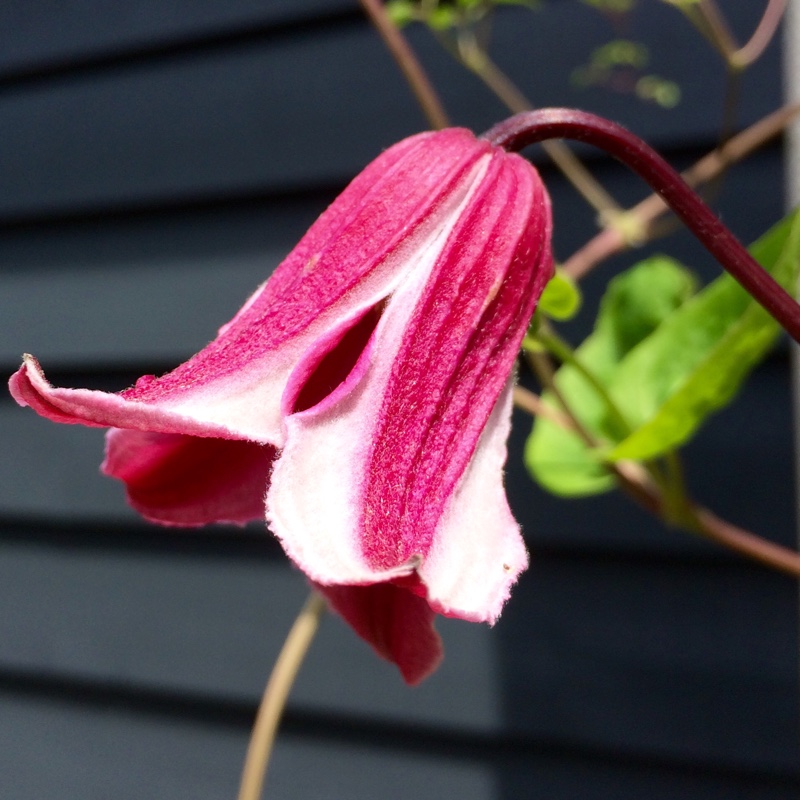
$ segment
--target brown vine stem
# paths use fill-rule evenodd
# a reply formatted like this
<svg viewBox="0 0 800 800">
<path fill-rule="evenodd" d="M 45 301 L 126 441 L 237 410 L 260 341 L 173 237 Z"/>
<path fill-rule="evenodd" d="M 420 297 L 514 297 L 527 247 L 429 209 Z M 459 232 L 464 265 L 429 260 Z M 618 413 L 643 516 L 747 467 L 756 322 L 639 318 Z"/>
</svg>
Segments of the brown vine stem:
<svg viewBox="0 0 800 800">
<path fill-rule="evenodd" d="M 557 425 L 564 428 L 569 429 L 573 428 L 570 418 L 565 414 L 542 401 L 540 396 L 529 390 L 519 386 L 515 386 L 513 392 L 513 401 L 516 406 L 527 413 L 531 416 L 540 416 L 547 419 Z"/>
<path fill-rule="evenodd" d="M 475 38 L 461 34 L 455 54 L 459 61 L 472 72 L 514 113 L 531 110 L 534 106 L 480 45 Z M 612 196 L 602 187 L 583 164 L 566 145 L 558 141 L 542 142 L 542 147 L 553 162 L 587 202 L 596 210 L 603 224 L 612 224 L 623 212 Z"/>
<path fill-rule="evenodd" d="M 401 70 L 432 128 L 441 129 L 449 126 L 449 121 L 440 98 L 410 46 L 401 32 L 388 16 L 381 0 L 360 0 L 361 5 Z"/>
<path fill-rule="evenodd" d="M 272 671 L 259 707 L 248 747 L 237 800 L 260 800 L 265 776 L 274 744 L 279 723 L 283 713 L 288 695 L 313 638 L 326 607 L 325 601 L 317 592 L 312 592 L 295 621 L 287 637 Z"/>
<path fill-rule="evenodd" d="M 795 578 L 800 578 L 800 553 L 768 541 L 757 535 L 724 520 L 706 508 L 689 501 L 686 505 L 682 527 L 755 561 Z M 621 489 L 647 511 L 663 518 L 665 507 L 663 495 L 641 466 L 634 462 L 620 462 L 607 465 L 614 474 Z M 532 392 L 522 387 L 516 387 L 514 395 L 515 404 L 523 410 L 533 413 L 542 405 L 542 400 Z M 594 446 L 598 444 L 582 426 L 569 416 L 566 410 L 561 417 L 564 427 L 576 431 L 588 445 Z"/>
<path fill-rule="evenodd" d="M 769 140 L 780 134 L 800 112 L 800 103 L 779 109 L 730 139 L 723 145 L 704 157 L 682 175 L 687 184 L 694 186 L 711 181 L 730 165 L 741 160 Z M 621 229 L 610 227 L 597 234 L 562 264 L 562 269 L 573 279 L 578 280 L 604 260 L 630 246 L 630 240 Z M 646 242 L 651 238 L 653 222 L 669 209 L 659 194 L 653 194 L 623 214 L 631 220 L 629 227 L 639 229 L 641 242 Z"/>
</svg>

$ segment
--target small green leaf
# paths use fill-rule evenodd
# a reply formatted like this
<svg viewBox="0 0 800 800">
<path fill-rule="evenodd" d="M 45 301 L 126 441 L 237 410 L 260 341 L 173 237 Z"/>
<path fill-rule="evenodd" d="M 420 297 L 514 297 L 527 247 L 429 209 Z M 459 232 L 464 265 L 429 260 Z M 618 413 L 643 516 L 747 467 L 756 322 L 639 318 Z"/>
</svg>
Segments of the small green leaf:
<svg viewBox="0 0 800 800">
<path fill-rule="evenodd" d="M 608 289 L 603 299 L 597 322 L 598 333 L 612 339 L 617 363 L 631 350 L 654 331 L 666 319 L 695 293 L 696 281 L 691 272 L 675 260 L 663 255 L 656 255 L 639 263 L 610 281 Z"/>
<path fill-rule="evenodd" d="M 385 4 L 385 9 L 389 18 L 397 27 L 401 28 L 416 20 L 417 16 L 414 4 L 411 0 L 391 0 Z"/>
<path fill-rule="evenodd" d="M 546 286 L 539 300 L 538 310 L 545 315 L 556 320 L 563 321 L 571 318 L 579 311 L 582 301 L 581 293 L 575 282 L 563 270 L 557 269 L 553 276 Z"/>
<path fill-rule="evenodd" d="M 665 257 L 655 257 L 642 262 L 611 281 L 601 304 L 594 331 L 576 351 L 575 357 L 590 369 L 597 379 L 606 384 L 610 381 L 618 364 L 628 352 L 660 325 L 662 321 L 691 296 L 695 283 L 690 273 L 676 262 Z M 578 435 L 543 417 L 538 417 L 526 444 L 524 461 L 532 477 L 547 490 L 557 495 L 568 497 L 591 495 L 612 489 L 615 482 L 604 464 L 603 453 L 590 450 Z M 626 435 L 612 420 L 605 403 L 583 375 L 574 367 L 567 365 L 558 370 L 556 381 L 559 389 L 584 427 L 610 447 Z M 542 400 L 556 410 L 559 406 L 552 394 L 545 391 Z"/>
<path fill-rule="evenodd" d="M 624 412 L 640 426 L 608 455 L 609 459 L 649 459 L 663 454 L 686 442 L 708 415 L 728 404 L 752 369 L 766 354 L 780 334 L 779 324 L 728 275 L 722 275 L 678 311 L 627 357 L 614 376 L 609 388 Z M 753 255 L 788 291 L 794 291 L 800 269 L 800 212 L 795 212 L 764 235 L 750 248 Z"/>
<path fill-rule="evenodd" d="M 695 295 L 692 277 L 682 266 L 664 257 L 657 257 L 641 263 L 612 281 L 603 299 L 595 328 L 574 356 L 605 387 L 617 413 L 573 364 L 558 369 L 555 381 L 573 413 L 600 447 L 591 451 L 576 434 L 540 416 L 526 445 L 525 462 L 534 478 L 552 492 L 569 497 L 611 489 L 613 483 L 602 462 L 623 459 L 646 460 L 662 456 L 686 442 L 708 416 L 730 402 L 753 367 L 763 358 L 780 334 L 780 326 L 729 275 L 723 275 Z M 800 209 L 772 228 L 752 246 L 751 253 L 787 291 L 794 292 L 800 272 Z M 554 398 L 545 392 L 543 399 L 557 409 Z"/>
<path fill-rule="evenodd" d="M 443 31 L 453 27 L 458 23 L 458 16 L 456 11 L 453 7 L 438 6 L 431 11 L 425 19 L 426 24 L 434 31 Z"/>
<path fill-rule="evenodd" d="M 638 97 L 643 100 L 653 101 L 664 108 L 674 108 L 681 100 L 681 90 L 678 84 L 673 81 L 664 79 L 656 75 L 647 75 L 640 78 L 636 83 L 635 92 Z"/>
<path fill-rule="evenodd" d="M 539 415 L 534 422 L 533 429 L 526 442 L 524 453 L 524 462 L 531 476 L 545 489 L 558 496 L 573 497 L 596 494 L 613 488 L 614 480 L 599 455 L 589 450 L 578 434 L 559 425 L 545 417 Z M 558 371 L 557 384 L 584 426 L 590 429 L 598 429 L 604 416 L 604 405 L 594 390 L 573 367 L 565 366 Z M 608 341 L 601 337 L 589 337 L 580 349 L 580 356 L 597 367 L 596 375 L 612 362 L 607 347 Z M 544 392 L 541 399 L 555 410 L 561 409 L 551 392 Z"/>
</svg>

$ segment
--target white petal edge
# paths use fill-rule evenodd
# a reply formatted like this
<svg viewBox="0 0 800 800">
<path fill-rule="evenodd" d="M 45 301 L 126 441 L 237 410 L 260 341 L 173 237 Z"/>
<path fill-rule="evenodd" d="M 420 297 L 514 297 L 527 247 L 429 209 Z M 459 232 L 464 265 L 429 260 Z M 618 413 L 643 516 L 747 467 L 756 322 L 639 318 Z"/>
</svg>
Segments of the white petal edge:
<svg viewBox="0 0 800 800">
<path fill-rule="evenodd" d="M 507 456 L 507 441 L 510 430 L 512 395 L 514 380 L 513 375 L 507 383 L 495 406 L 472 458 L 440 521 L 431 549 L 418 572 L 428 591 L 428 600 L 440 613 L 474 621 L 494 623 L 498 617 L 514 583 L 528 564 L 528 556 L 518 525 L 509 508 L 503 483 L 503 470 Z"/>
</svg>

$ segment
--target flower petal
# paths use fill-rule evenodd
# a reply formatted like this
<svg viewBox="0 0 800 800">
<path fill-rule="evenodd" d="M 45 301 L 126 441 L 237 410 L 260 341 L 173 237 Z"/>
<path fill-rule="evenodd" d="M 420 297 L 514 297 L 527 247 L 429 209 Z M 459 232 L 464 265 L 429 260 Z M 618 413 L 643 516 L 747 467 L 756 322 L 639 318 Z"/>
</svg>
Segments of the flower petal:
<svg viewBox="0 0 800 800">
<path fill-rule="evenodd" d="M 407 588 L 388 583 L 366 586 L 315 585 L 331 605 L 358 634 L 370 644 L 379 655 L 396 664 L 407 683 L 414 685 L 425 679 L 437 668 L 443 657 L 442 642 L 434 627 L 435 614 L 424 598 L 417 595 Z"/>
<path fill-rule="evenodd" d="M 263 517 L 265 492 L 276 451 L 273 447 L 252 442 L 116 429 L 111 429 L 106 436 L 106 457 L 101 468 L 104 473 L 125 482 L 129 504 L 148 520 L 166 525 L 195 526 L 218 522 L 242 524 Z"/>
<path fill-rule="evenodd" d="M 509 379 L 486 427 L 473 457 L 437 528 L 432 547 L 417 572 L 428 591 L 428 601 L 438 613 L 478 622 L 495 623 L 513 585 L 528 565 L 528 556 L 517 524 L 508 505 L 502 479 L 507 453 L 506 443 L 510 428 L 513 379 Z"/>
<path fill-rule="evenodd" d="M 379 583 L 417 572 L 437 584 L 428 587 L 432 601 L 448 613 L 470 619 L 494 620 L 527 556 L 501 490 L 508 421 L 508 377 L 535 303 L 552 270 L 549 251 L 549 205 L 538 177 L 528 164 L 496 151 L 475 174 L 472 190 L 458 207 L 440 221 L 439 234 L 422 249 L 408 254 L 405 279 L 388 299 L 382 316 L 348 386 L 318 405 L 286 417 L 287 441 L 275 468 L 267 500 L 267 519 L 289 555 L 312 579 L 323 585 Z M 492 560 L 471 566 L 466 559 L 451 573 L 441 564 L 441 554 L 451 552 L 450 536 L 455 524 L 468 524 L 467 541 L 484 541 L 480 552 Z M 453 506 L 465 499 L 458 486 L 482 482 L 480 497 L 492 500 L 486 514 L 472 520 Z M 470 593 L 450 584 L 456 574 L 468 574 L 483 585 Z"/>
</svg>

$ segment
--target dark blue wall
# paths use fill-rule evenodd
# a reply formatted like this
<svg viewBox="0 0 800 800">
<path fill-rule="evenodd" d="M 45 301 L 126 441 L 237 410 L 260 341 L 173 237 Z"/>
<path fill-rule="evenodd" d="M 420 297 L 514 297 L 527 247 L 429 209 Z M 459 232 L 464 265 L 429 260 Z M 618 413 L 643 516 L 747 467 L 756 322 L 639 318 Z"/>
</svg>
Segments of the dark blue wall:
<svg viewBox="0 0 800 800">
<path fill-rule="evenodd" d="M 278 262 L 342 184 L 383 148 L 426 125 L 400 75 L 352 0 L 143 0 L 133 3 L 27 1 L 0 4 L 0 362 L 10 374 L 23 351 L 35 352 L 57 383 L 123 388 L 139 373 L 166 369 L 201 347 Z M 521 449 L 529 421 L 518 416 L 511 448 L 507 486 L 532 551 L 532 562 L 495 630 L 442 619 L 448 658 L 437 676 L 412 691 L 336 618 L 327 618 L 293 695 L 266 794 L 275 798 L 459 798 L 464 800 L 674 798 L 791 798 L 799 790 L 796 584 L 654 522 L 619 496 L 568 503 L 541 494 L 521 469 Z M 0 397 L 0 794 L 11 799 L 234 797 L 252 717 L 267 673 L 307 589 L 263 529 L 178 533 L 148 527 L 125 507 L 121 487 L 100 477 L 101 432 L 54 425 Z M 559 0 L 534 15 L 515 8 L 499 14 L 494 31 L 498 60 L 538 104 L 581 105 L 624 122 L 682 165 L 712 146 L 721 115 L 722 71 L 705 44 L 667 4 L 645 2 L 632 32 L 652 45 L 652 70 L 680 82 L 684 101 L 670 112 L 601 90 L 577 91 L 569 82 L 570 70 L 614 34 L 606 21 L 576 2 Z M 714 418 L 687 454 L 690 489 L 720 514 L 790 545 L 795 535 L 787 347 L 783 347 L 759 370 L 738 405 Z M 781 147 L 775 144 L 729 175 L 720 207 L 726 221 L 745 242 L 755 238 L 782 213 Z M 502 107 L 419 29 L 410 36 L 438 84 L 454 122 L 481 130 L 506 115 Z M 592 233 L 594 221 L 569 187 L 544 167 L 555 203 L 557 252 L 563 257 Z M 750 123 L 780 104 L 780 55 L 775 44 L 746 77 L 740 123 Z M 623 202 L 634 202 L 645 190 L 622 170 L 588 152 L 592 167 Z M 678 235 L 669 246 L 707 277 L 717 269 L 687 235 Z M 757 20 L 760 3 L 725 3 L 742 38 Z M 630 254 L 616 259 L 586 282 L 590 300 L 615 268 L 632 262 Z M 588 311 L 572 331 L 587 330 Z"/>
</svg>

